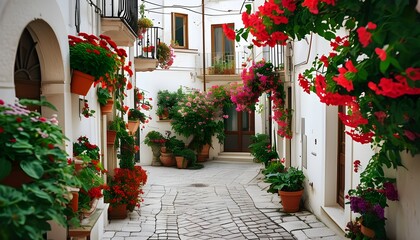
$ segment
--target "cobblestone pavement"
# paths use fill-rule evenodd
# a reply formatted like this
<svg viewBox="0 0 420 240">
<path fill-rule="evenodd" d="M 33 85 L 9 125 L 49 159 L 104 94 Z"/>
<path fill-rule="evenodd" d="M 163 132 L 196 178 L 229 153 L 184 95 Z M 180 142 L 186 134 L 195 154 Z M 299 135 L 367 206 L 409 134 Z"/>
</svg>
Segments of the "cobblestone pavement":
<svg viewBox="0 0 420 240">
<path fill-rule="evenodd" d="M 341 239 L 308 211 L 304 211 L 293 214 L 282 213 L 278 195 L 267 193 L 263 188 L 267 186 L 261 179 L 260 171 L 261 165 L 254 163 L 235 163 L 209 161 L 204 163 L 205 167 L 199 170 L 181 170 L 176 168 L 143 166 L 148 172 L 149 179 L 144 189 L 144 203 L 124 220 L 111 220 L 104 233 L 103 239 L 124 240 L 134 239 L 138 240 L 145 239 L 155 240 L 162 239 L 178 240 L 237 239 Z"/>
</svg>

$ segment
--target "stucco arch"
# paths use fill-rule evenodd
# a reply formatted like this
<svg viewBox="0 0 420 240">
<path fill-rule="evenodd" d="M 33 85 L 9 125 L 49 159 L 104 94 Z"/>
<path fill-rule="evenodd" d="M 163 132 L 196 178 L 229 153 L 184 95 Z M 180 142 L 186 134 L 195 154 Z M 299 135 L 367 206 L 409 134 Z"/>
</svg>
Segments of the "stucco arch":
<svg viewBox="0 0 420 240">
<path fill-rule="evenodd" d="M 71 122 L 71 111 L 70 76 L 69 61 L 68 57 L 69 53 L 67 35 L 67 26 L 64 20 L 66 17 L 61 10 L 58 2 L 53 0 L 46 0 L 35 3 L 31 0 L 22 0 L 18 1 L 8 0 L 0 3 L 0 32 L 2 32 L 0 39 L 0 45 L 4 54 L 0 60 L 0 96 L 7 102 L 13 102 L 15 98 L 14 73 L 14 66 L 18 44 L 24 29 L 28 29 L 32 37 L 37 44 L 36 47 L 40 62 L 41 72 L 41 94 L 57 107 L 59 113 L 46 109 L 42 109 L 43 115 L 50 117 L 54 113 L 58 115 L 58 120 L 66 135 L 71 132 L 71 127 L 66 128 Z"/>
</svg>

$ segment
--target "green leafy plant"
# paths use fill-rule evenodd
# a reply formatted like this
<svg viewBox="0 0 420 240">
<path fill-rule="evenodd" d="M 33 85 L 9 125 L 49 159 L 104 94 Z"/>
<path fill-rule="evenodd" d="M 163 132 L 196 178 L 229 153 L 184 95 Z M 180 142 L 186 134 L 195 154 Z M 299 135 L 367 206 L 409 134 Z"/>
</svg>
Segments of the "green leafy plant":
<svg viewBox="0 0 420 240">
<path fill-rule="evenodd" d="M 75 177 L 79 180 L 81 188 L 79 192 L 79 215 L 84 211 L 89 210 L 91 201 L 95 198 L 100 198 L 103 196 L 101 192 L 103 188 L 104 182 L 105 184 L 104 180 L 101 175 L 107 172 L 103 167 L 99 160 L 92 159 L 87 155 L 79 155 L 78 159 L 83 160 L 83 165 L 81 169 L 75 173 Z"/>
<path fill-rule="evenodd" d="M 70 55 L 70 66 L 71 68 L 82 72 L 94 76 L 96 80 L 103 80 L 112 79 L 114 75 L 122 65 L 120 54 L 120 51 L 115 43 L 109 37 L 102 35 L 98 38 L 97 36 L 91 35 L 84 33 L 79 33 L 79 36 L 75 36 L 69 35 Z"/>
<path fill-rule="evenodd" d="M 161 146 L 167 141 L 163 135 L 160 132 L 153 130 L 149 132 L 148 132 L 145 137 L 144 139 L 144 143 L 150 147 L 157 145 Z"/>
<path fill-rule="evenodd" d="M 100 158 L 100 151 L 99 147 L 95 144 L 91 144 L 88 137 L 84 136 L 80 136 L 77 140 L 78 141 L 73 143 L 73 156 L 78 156 L 85 155 L 89 157 L 90 159 L 99 160 Z"/>
<path fill-rule="evenodd" d="M 170 92 L 167 90 L 159 90 L 157 94 L 157 105 L 158 107 L 156 111 L 156 114 L 160 116 L 164 114 L 165 110 L 168 114 L 168 117 L 171 118 L 172 116 L 172 111 L 171 111 L 177 104 L 178 100 L 182 95 L 182 89 L 180 93 L 178 92 L 180 91 L 174 92 Z"/>
<path fill-rule="evenodd" d="M 283 172 L 285 169 L 285 167 L 282 161 L 281 161 L 275 160 L 277 161 L 270 161 L 268 165 L 265 169 L 262 170 L 262 172 L 264 175 L 273 174 L 280 172 Z"/>
<path fill-rule="evenodd" d="M 255 161 L 258 162 L 262 162 L 267 167 L 272 160 L 274 159 L 278 159 L 279 157 L 277 151 L 271 147 L 270 141 L 269 139 L 269 135 L 265 134 L 257 134 L 251 137 L 251 143 L 248 147 L 252 156 L 254 156 Z"/>
<path fill-rule="evenodd" d="M 178 139 L 174 136 L 170 137 L 168 137 L 166 142 L 165 143 L 165 147 L 166 147 L 168 151 L 172 152 L 177 148 L 185 148 L 185 143 L 181 140 Z"/>
<path fill-rule="evenodd" d="M 106 105 L 108 101 L 112 99 L 112 95 L 111 94 L 107 88 L 102 88 L 100 85 L 97 89 L 97 97 L 98 101 L 102 107 L 103 106 Z"/>
<path fill-rule="evenodd" d="M 174 132 L 188 138 L 188 137 L 193 136 L 193 140 L 191 142 L 189 147 L 198 152 L 206 144 L 212 145 L 212 136 L 216 136 L 221 144 L 223 143 L 224 137 L 224 124 L 222 116 L 223 114 L 221 107 L 218 105 L 213 103 L 212 98 L 209 98 L 206 93 L 203 93 L 198 91 L 194 91 L 185 95 L 185 98 L 180 99 L 178 105 L 174 110 L 171 125 Z"/>
<path fill-rule="evenodd" d="M 289 192 L 302 190 L 304 187 L 303 183 L 304 185 L 305 176 L 302 170 L 297 169 L 299 168 L 294 167 L 290 167 L 286 171 L 268 174 L 266 176 L 264 181 L 271 184 L 267 191 L 272 193 L 276 193 L 280 190 L 281 191 L 291 191 Z"/>
<path fill-rule="evenodd" d="M 140 122 L 145 123 L 147 117 L 143 112 L 138 109 L 137 109 L 131 108 L 133 109 L 129 109 L 128 114 L 128 119 L 131 120 L 140 120 Z"/>
<path fill-rule="evenodd" d="M 71 210 L 65 206 L 69 203 L 67 186 L 78 186 L 78 182 L 73 177 L 74 168 L 67 164 L 67 154 L 64 149 L 64 141 L 68 140 L 64 135 L 55 116 L 48 118 L 41 116 L 39 112 L 28 110 L 26 106 L 40 106 L 49 107 L 56 111 L 54 106 L 43 99 L 39 101 L 21 99 L 20 103 L 8 104 L 0 99 L 0 143 L 2 147 L 0 154 L 0 223 L 0 239 L 43 239 L 43 234 L 51 229 L 49 221 L 54 221 L 65 227 L 67 223 L 66 216 L 71 217 Z M 21 186 L 17 185 L 16 180 L 28 179 Z M 22 172 L 22 176 L 16 177 L 16 172 Z"/>
</svg>

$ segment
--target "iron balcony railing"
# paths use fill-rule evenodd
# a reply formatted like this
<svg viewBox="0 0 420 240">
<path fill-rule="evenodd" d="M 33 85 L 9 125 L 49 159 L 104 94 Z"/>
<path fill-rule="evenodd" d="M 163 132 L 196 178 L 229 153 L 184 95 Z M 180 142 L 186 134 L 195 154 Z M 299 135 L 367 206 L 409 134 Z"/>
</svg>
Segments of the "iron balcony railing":
<svg viewBox="0 0 420 240">
<path fill-rule="evenodd" d="M 153 27 L 149 28 L 145 28 L 140 32 L 136 41 L 136 57 L 152 59 L 157 59 L 157 47 L 160 42 L 160 36 L 159 27 Z"/>
<path fill-rule="evenodd" d="M 274 70 L 284 70 L 285 68 L 285 56 L 286 58 L 285 51 L 285 46 L 281 45 L 276 45 L 273 47 L 265 47 L 263 51 L 263 57 L 268 61 L 272 63 L 274 67 Z"/>
<path fill-rule="evenodd" d="M 119 18 L 130 30 L 134 35 L 137 35 L 138 27 L 137 23 L 138 19 L 138 0 L 103 0 L 102 3 L 101 16 L 104 18 Z"/>
</svg>

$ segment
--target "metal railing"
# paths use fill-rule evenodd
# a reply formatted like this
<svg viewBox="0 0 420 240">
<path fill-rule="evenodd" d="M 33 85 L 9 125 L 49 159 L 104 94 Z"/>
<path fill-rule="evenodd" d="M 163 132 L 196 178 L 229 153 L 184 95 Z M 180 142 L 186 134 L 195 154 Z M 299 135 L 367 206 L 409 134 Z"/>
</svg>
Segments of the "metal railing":
<svg viewBox="0 0 420 240">
<path fill-rule="evenodd" d="M 206 57 L 205 64 L 206 74 L 211 75 L 229 75 L 240 74 L 243 68 L 243 64 L 246 60 L 248 56 L 246 53 L 242 52 L 228 53 L 216 52 L 206 53 Z"/>
<path fill-rule="evenodd" d="M 150 27 L 152 28 L 147 28 L 140 30 L 139 35 L 136 41 L 136 57 L 152 59 L 157 59 L 157 47 L 160 42 L 159 29 L 162 29 L 158 27 Z"/>
<path fill-rule="evenodd" d="M 263 57 L 268 61 L 272 63 L 274 67 L 274 70 L 283 70 L 285 67 L 285 46 L 281 45 L 277 45 L 273 47 L 265 47 L 263 51 Z"/>
<path fill-rule="evenodd" d="M 103 0 L 102 5 L 102 11 L 101 16 L 104 18 L 119 18 L 130 30 L 135 35 L 137 35 L 138 27 L 137 23 L 138 19 L 138 0 Z"/>
</svg>

